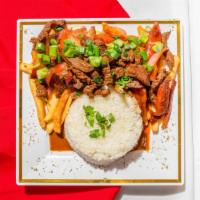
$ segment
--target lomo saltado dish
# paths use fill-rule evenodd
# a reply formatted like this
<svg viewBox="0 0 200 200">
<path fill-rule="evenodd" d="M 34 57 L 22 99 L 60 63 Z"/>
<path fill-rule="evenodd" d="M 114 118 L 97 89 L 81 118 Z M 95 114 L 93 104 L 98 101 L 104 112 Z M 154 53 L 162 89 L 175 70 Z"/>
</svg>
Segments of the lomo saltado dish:
<svg viewBox="0 0 200 200">
<path fill-rule="evenodd" d="M 102 22 L 102 30 L 97 30 L 93 25 L 89 28 L 83 27 L 77 28 L 73 28 L 63 20 L 47 22 L 38 36 L 31 39 L 33 45 L 32 52 L 32 64 L 20 63 L 20 70 L 28 74 L 31 91 L 35 102 L 38 118 L 40 125 L 49 134 L 57 134 L 64 135 L 67 139 L 71 147 L 80 155 L 88 161 L 94 164 L 106 165 L 123 156 L 128 152 L 132 150 L 142 149 L 148 151 L 150 148 L 150 132 L 157 133 L 160 127 L 166 129 L 171 115 L 173 95 L 176 84 L 176 75 L 179 65 L 179 56 L 173 55 L 168 47 L 167 42 L 171 32 L 161 32 L 159 24 L 156 22 L 151 26 L 137 26 L 138 35 L 130 35 L 122 28 Z"/>
</svg>

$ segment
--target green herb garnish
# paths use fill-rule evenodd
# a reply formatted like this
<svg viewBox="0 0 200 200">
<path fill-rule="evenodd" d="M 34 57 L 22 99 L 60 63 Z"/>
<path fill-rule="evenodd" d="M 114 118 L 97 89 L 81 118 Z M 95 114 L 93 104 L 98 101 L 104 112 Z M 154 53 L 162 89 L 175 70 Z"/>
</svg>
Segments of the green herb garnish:
<svg viewBox="0 0 200 200">
<path fill-rule="evenodd" d="M 97 138 L 101 136 L 104 136 L 105 134 L 105 132 L 103 130 L 99 129 L 93 129 L 95 130 L 91 130 L 89 136 L 92 138 Z"/>
<path fill-rule="evenodd" d="M 83 106 L 83 110 L 84 108 L 86 118 L 90 126 L 93 127 L 94 126 L 95 112 L 93 107 L 91 106 Z"/>
<path fill-rule="evenodd" d="M 108 118 L 108 119 L 110 122 L 111 123 L 115 122 L 115 118 L 113 114 L 111 113 L 109 113 Z"/>
<path fill-rule="evenodd" d="M 112 123 L 116 122 L 115 121 L 115 118 L 113 114 L 111 113 L 107 116 L 102 115 L 100 112 L 93 110 L 95 109 L 91 106 L 83 106 L 83 110 L 84 108 L 86 118 L 89 123 L 90 127 L 93 127 L 95 122 L 100 127 L 97 129 L 91 130 L 89 136 L 92 138 L 96 138 L 101 137 L 99 136 L 105 137 L 106 130 L 109 130 L 111 127 Z"/>
</svg>

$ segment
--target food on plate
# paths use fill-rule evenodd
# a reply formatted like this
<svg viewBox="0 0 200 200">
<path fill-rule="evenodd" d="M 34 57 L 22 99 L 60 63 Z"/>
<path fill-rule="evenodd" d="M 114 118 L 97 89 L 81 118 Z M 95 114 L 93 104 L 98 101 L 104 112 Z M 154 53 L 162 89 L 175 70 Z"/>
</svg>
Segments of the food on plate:
<svg viewBox="0 0 200 200">
<path fill-rule="evenodd" d="M 173 95 L 176 85 L 176 76 L 180 61 L 178 56 L 174 55 L 170 50 L 167 42 L 170 37 L 170 32 L 161 32 L 159 24 L 156 21 L 152 26 L 144 27 L 140 25 L 137 28 L 138 34 L 128 33 L 120 27 L 114 26 L 104 22 L 102 24 L 102 31 L 98 30 L 93 26 L 89 28 L 84 27 L 74 28 L 70 27 L 65 20 L 54 20 L 47 23 L 38 36 L 31 39 L 33 46 L 31 54 L 32 58 L 32 64 L 20 63 L 20 70 L 28 74 L 29 76 L 31 90 L 35 101 L 38 117 L 41 127 L 51 134 L 66 135 L 72 147 L 90 162 L 104 165 L 124 155 L 132 149 L 150 149 L 150 132 L 158 133 L 160 127 L 167 128 L 172 110 Z M 104 144 L 110 146 L 110 152 L 105 152 Z M 126 120 L 120 118 L 118 113 L 122 116 L 131 116 Z M 125 106 L 124 102 L 128 99 L 129 104 Z M 140 114 L 144 123 L 140 124 Z M 84 114 L 85 113 L 86 120 L 83 124 Z M 122 129 L 124 129 L 124 139 L 122 136 Z M 104 123 L 97 121 L 102 119 Z M 66 125 L 63 132 L 63 124 Z M 96 146 L 99 148 L 91 150 Z M 136 110 L 131 110 L 133 106 Z M 113 143 L 110 142 L 112 136 Z M 124 141 L 128 138 L 128 142 Z"/>
<path fill-rule="evenodd" d="M 64 124 L 64 133 L 69 143 L 72 148 L 89 162 L 98 165 L 107 165 L 111 163 L 117 159 L 123 156 L 137 146 L 139 140 L 143 129 L 143 124 L 141 115 L 141 111 L 138 104 L 136 99 L 131 97 L 128 95 L 119 94 L 112 90 L 109 96 L 103 97 L 101 95 L 97 95 L 91 99 L 87 95 L 83 95 L 74 102 L 71 106 L 67 117 Z"/>
</svg>

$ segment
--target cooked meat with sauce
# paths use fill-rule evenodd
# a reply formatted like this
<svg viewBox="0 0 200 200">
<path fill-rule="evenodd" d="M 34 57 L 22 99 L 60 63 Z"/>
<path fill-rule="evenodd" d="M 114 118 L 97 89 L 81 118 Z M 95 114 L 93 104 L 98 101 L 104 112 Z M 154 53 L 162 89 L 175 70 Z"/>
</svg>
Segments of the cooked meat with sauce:
<svg viewBox="0 0 200 200">
<path fill-rule="evenodd" d="M 135 78 L 140 81 L 147 86 L 150 86 L 150 82 L 149 75 L 145 68 L 143 66 L 134 64 L 129 64 L 126 69 L 126 76 L 132 77 Z"/>
<path fill-rule="evenodd" d="M 151 109 L 151 113 L 154 118 L 160 118 L 164 115 L 166 119 L 164 126 L 166 128 L 171 110 L 171 98 L 175 86 L 174 82 L 176 71 L 174 73 L 175 60 L 176 56 L 169 50 L 167 42 L 170 36 L 170 32 L 161 32 L 160 27 L 158 23 L 154 23 L 150 30 L 147 30 L 141 26 L 138 27 L 138 36 L 132 34 L 128 35 L 123 29 L 103 23 L 102 26 L 103 30 L 99 33 L 93 25 L 88 29 L 85 27 L 75 28 L 71 29 L 64 20 L 57 21 L 53 20 L 45 25 L 43 29 L 38 36 L 31 39 L 33 44 L 32 55 L 32 63 L 40 66 L 31 71 L 31 78 L 38 80 L 36 93 L 38 97 L 46 98 L 51 91 L 55 91 L 57 97 L 60 97 L 65 90 L 69 89 L 74 92 L 84 93 L 92 99 L 95 95 L 108 96 L 113 87 L 118 93 L 126 93 L 136 98 L 141 106 L 145 126 L 148 124 L 147 111 Z"/>
</svg>

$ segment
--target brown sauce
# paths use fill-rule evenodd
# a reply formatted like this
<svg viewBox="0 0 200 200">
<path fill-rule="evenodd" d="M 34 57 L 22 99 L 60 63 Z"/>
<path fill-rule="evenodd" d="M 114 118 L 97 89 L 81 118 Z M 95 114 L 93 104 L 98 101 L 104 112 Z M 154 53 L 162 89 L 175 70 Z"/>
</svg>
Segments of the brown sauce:
<svg viewBox="0 0 200 200">
<path fill-rule="evenodd" d="M 59 134 L 57 134 L 54 132 L 50 135 L 49 136 L 50 146 L 50 150 L 53 151 L 73 151 L 73 150 L 70 146 L 66 138 L 63 136 Z M 143 133 L 142 133 L 139 141 L 138 144 L 133 150 L 147 150 L 147 140 L 146 135 L 143 129 Z"/>
</svg>

